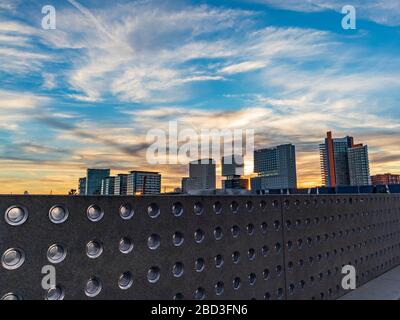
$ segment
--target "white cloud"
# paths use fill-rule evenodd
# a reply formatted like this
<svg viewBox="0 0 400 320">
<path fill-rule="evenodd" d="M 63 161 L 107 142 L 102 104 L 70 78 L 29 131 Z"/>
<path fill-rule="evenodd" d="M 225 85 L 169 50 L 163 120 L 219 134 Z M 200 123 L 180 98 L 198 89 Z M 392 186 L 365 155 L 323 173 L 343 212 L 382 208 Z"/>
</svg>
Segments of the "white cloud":
<svg viewBox="0 0 400 320">
<path fill-rule="evenodd" d="M 57 86 L 56 82 L 56 78 L 55 74 L 47 73 L 45 72 L 42 74 L 43 78 L 43 82 L 42 87 L 45 89 L 49 90 L 53 89 Z"/>
<path fill-rule="evenodd" d="M 27 74 L 31 72 L 39 72 L 45 63 L 52 60 L 51 55 L 36 48 L 33 42 L 38 36 L 38 30 L 26 24 L 9 20 L 0 21 L 0 59 L 1 71 L 13 74 Z"/>
<path fill-rule="evenodd" d="M 61 31 L 70 29 L 68 35 L 60 32 L 60 40 L 55 33 L 48 41 L 60 47 L 73 44 L 77 47 L 81 47 L 86 56 L 75 63 L 75 69 L 68 75 L 71 86 L 82 93 L 74 96 L 92 101 L 101 100 L 104 94 L 111 93 L 123 101 L 142 102 L 171 101 L 184 97 L 186 93 L 181 89 L 184 84 L 189 82 L 222 80 L 223 76 L 203 70 L 201 71 L 181 65 L 192 59 L 225 57 L 232 54 L 225 44 L 231 45 L 231 41 L 194 40 L 197 36 L 235 27 L 239 18 L 244 19 L 251 14 L 245 11 L 215 9 L 204 6 L 175 9 L 167 7 L 154 7 L 145 2 L 142 6 L 133 4 L 118 6 L 112 10 L 95 10 L 91 12 L 81 6 L 79 11 L 67 11 L 62 13 L 69 25 L 58 24 Z M 95 28 L 86 28 L 89 21 L 95 21 Z M 110 19 L 119 15 L 120 19 Z"/>
<path fill-rule="evenodd" d="M 19 0 L 0 0 L 0 12 L 3 11 L 9 11 L 14 12 L 16 9 L 19 3 Z"/>
<path fill-rule="evenodd" d="M 25 35 L 32 35 L 36 33 L 36 29 L 23 23 L 18 22 L 10 20 L 2 20 L 4 21 L 0 21 L 0 32 L 5 33 L 3 32 L 12 33 L 17 33 Z"/>
<path fill-rule="evenodd" d="M 182 100 L 191 95 L 187 84 L 192 82 L 229 80 L 230 76 L 262 69 L 269 65 L 276 59 L 310 59 L 323 53 L 328 55 L 330 46 L 329 33 L 306 29 L 270 27 L 253 32 L 245 32 L 248 19 L 253 18 L 256 13 L 247 11 L 201 6 L 178 8 L 173 6 L 163 5 L 154 6 L 154 2 L 139 2 L 92 10 L 85 8 L 76 1 L 70 0 L 71 8 L 59 9 L 57 29 L 51 32 L 33 28 L 23 24 L 7 21 L 0 24 L 0 30 L 6 31 L 3 37 L 4 48 L 0 53 L 5 70 L 22 72 L 39 71 L 46 61 L 57 62 L 57 57 L 36 50 L 27 44 L 23 50 L 11 45 L 18 40 L 8 37 L 17 37 L 29 36 L 37 39 L 50 48 L 60 50 L 69 48 L 78 52 L 71 61 L 72 67 L 64 74 L 71 88 L 78 92 L 67 95 L 81 101 L 100 101 L 106 96 L 112 95 L 122 101 L 129 102 L 169 102 Z M 216 61 L 196 66 L 196 61 Z M 50 88 L 55 84 L 48 80 L 43 86 Z M 48 72 L 43 71 L 42 78 L 49 79 Z M 238 32 L 236 36 L 232 36 L 232 31 Z M 219 37 L 214 37 L 213 33 L 219 33 Z"/>
<path fill-rule="evenodd" d="M 23 46 L 27 44 L 28 40 L 28 38 L 24 36 L 13 36 L 4 34 L 0 34 L 0 43 L 6 44 L 4 43 L 6 43 L 10 45 L 17 46 Z"/>
<path fill-rule="evenodd" d="M 21 124 L 31 119 L 32 114 L 36 114 L 36 112 L 40 107 L 44 107 L 48 102 L 47 98 L 40 97 L 29 93 L 9 91 L 3 90 L 0 89 L 0 129 L 15 131 L 19 128 Z"/>
<path fill-rule="evenodd" d="M 74 68 L 68 75 L 70 85 L 80 93 L 71 96 L 86 101 L 100 101 L 104 95 L 112 94 L 125 102 L 165 102 L 178 101 L 190 95 L 185 84 L 196 81 L 211 81 L 226 80 L 223 76 L 253 71 L 264 68 L 275 58 L 310 58 L 327 50 L 329 43 L 319 44 L 320 40 L 329 38 L 327 33 L 313 30 L 269 28 L 250 33 L 240 32 L 237 37 L 231 37 L 231 30 L 239 30 L 254 13 L 242 10 L 218 9 L 206 6 L 189 7 L 177 9 L 166 6 L 155 7 L 146 2 L 144 4 L 122 5 L 106 10 L 90 10 L 80 7 L 80 11 L 70 10 L 60 13 L 69 24 L 59 23 L 57 32 L 51 34 L 46 40 L 60 48 L 80 48 L 81 58 L 74 62 Z M 189 64 L 189 62 L 200 60 L 220 60 L 218 64 L 208 66 Z M 221 36 L 215 38 L 209 35 L 220 31 Z M 94 28 L 88 28 L 89 23 L 95 21 Z"/>
<path fill-rule="evenodd" d="M 255 70 L 264 68 L 267 64 L 266 62 L 258 61 L 248 61 L 240 63 L 231 65 L 224 67 L 221 71 L 221 73 L 230 74 L 241 73 Z"/>
<path fill-rule="evenodd" d="M 31 109 L 35 108 L 40 105 L 42 101 L 46 100 L 45 98 L 41 98 L 29 93 L 13 92 L 8 91 L 0 90 L 0 110 L 12 110 Z"/>
<path fill-rule="evenodd" d="M 65 95 L 80 101 L 95 102 L 112 96 L 123 102 L 159 103 L 158 108 L 129 110 L 116 123 L 111 120 L 93 128 L 93 119 L 71 119 L 71 115 L 54 112 L 51 116 L 65 119 L 69 123 L 77 123 L 77 129 L 101 137 L 107 132 L 108 139 L 130 145 L 142 143 L 148 129 L 165 127 L 169 119 L 177 120 L 183 125 L 199 128 L 255 128 L 259 145 L 266 146 L 289 142 L 297 144 L 304 176 L 315 178 L 312 174 L 314 167 L 318 165 L 318 144 L 325 131 L 332 128 L 340 134 L 353 134 L 369 143 L 368 137 L 363 132 L 377 132 L 385 128 L 398 137 L 400 130 L 397 118 L 386 119 L 385 106 L 380 100 L 386 90 L 394 90 L 400 86 L 398 58 L 384 56 L 368 50 L 358 50 L 331 33 L 311 29 L 272 27 L 255 30 L 247 27 L 246 20 L 254 17 L 252 12 L 203 6 L 180 8 L 168 5 L 155 7 L 150 1 L 138 4 L 118 5 L 88 12 L 72 8 L 59 11 L 58 29 L 53 32 L 45 32 L 21 23 L 0 21 L 0 57 L 2 70 L 16 70 L 30 74 L 37 71 L 43 78 L 42 87 L 50 89 L 56 86 L 55 80 L 61 75 L 76 92 Z M 239 72 L 243 76 L 254 71 L 249 77 L 258 88 L 244 88 L 243 92 L 265 92 L 265 94 L 234 96 L 236 106 L 241 98 L 245 104 L 237 110 L 227 110 L 229 105 L 207 105 L 208 109 L 164 106 L 163 102 L 176 102 L 191 97 L 190 84 L 201 81 L 232 81 Z M 64 163 L 66 168 L 99 163 L 116 163 L 125 168 L 138 163 L 144 156 L 137 155 L 131 158 L 88 136 L 77 136 L 69 129 L 54 137 L 57 141 L 73 143 L 75 152 L 69 157 L 72 163 Z M 0 94 L 0 129 L 19 131 L 48 101 L 30 94 L 2 90 Z M 54 73 L 41 67 L 57 58 L 50 52 L 59 52 L 68 67 Z M 303 7 L 299 1 L 280 1 L 289 7 L 307 11 L 322 10 L 322 4 Z M 386 151 L 394 144 L 388 145 L 387 134 L 380 139 L 369 141 Z M 36 39 L 50 50 L 40 50 L 31 43 Z M 372 151 L 374 157 L 378 152 Z"/>
</svg>

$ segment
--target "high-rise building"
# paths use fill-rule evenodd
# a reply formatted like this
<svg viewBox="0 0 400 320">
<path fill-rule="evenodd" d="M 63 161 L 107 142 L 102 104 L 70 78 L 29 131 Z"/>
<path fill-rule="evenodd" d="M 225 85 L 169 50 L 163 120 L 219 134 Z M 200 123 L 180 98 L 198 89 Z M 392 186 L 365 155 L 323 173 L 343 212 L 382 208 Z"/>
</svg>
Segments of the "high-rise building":
<svg viewBox="0 0 400 320">
<path fill-rule="evenodd" d="M 389 185 L 400 184 L 400 175 L 396 174 L 387 173 L 385 174 L 381 174 L 375 175 L 371 177 L 373 186 L 374 185 Z"/>
<path fill-rule="evenodd" d="M 291 144 L 286 144 L 271 148 L 256 150 L 254 153 L 254 172 L 258 174 L 258 177 L 252 178 L 251 181 L 251 187 L 253 191 L 258 191 L 272 189 L 293 189 L 297 188 L 296 156 L 295 151 L 295 146 Z"/>
<path fill-rule="evenodd" d="M 114 195 L 127 195 L 127 184 L 128 174 L 118 174 L 115 178 Z"/>
<path fill-rule="evenodd" d="M 228 178 L 239 177 L 243 175 L 244 173 L 244 160 L 242 155 L 232 155 L 228 156 L 222 157 L 221 166 L 222 164 L 222 176 Z"/>
<path fill-rule="evenodd" d="M 107 177 L 102 180 L 101 194 L 104 195 L 114 195 L 115 183 L 115 177 Z"/>
<path fill-rule="evenodd" d="M 371 185 L 370 169 L 369 165 L 368 148 L 367 146 L 359 145 L 355 145 L 348 150 L 349 173 L 350 177 L 350 185 L 355 186 L 366 186 Z"/>
<path fill-rule="evenodd" d="M 161 176 L 159 173 L 155 172 L 135 171 L 131 171 L 127 178 L 127 195 L 144 194 L 146 195 L 151 194 L 161 194 Z"/>
<path fill-rule="evenodd" d="M 327 187 L 366 185 L 370 184 L 370 178 L 367 178 L 369 175 L 368 147 L 361 144 L 354 145 L 354 138 L 349 136 L 342 138 L 333 138 L 331 132 L 328 132 L 324 143 L 320 145 L 320 154 L 321 172 L 323 184 Z"/>
<path fill-rule="evenodd" d="M 229 189 L 234 189 L 247 190 L 249 187 L 249 179 L 242 179 L 241 177 L 244 173 L 244 160 L 242 155 L 231 155 L 223 157 L 221 162 L 222 168 L 222 176 L 225 177 L 225 180 L 222 180 L 222 189 L 226 190 Z"/>
<path fill-rule="evenodd" d="M 332 138 L 332 133 L 328 131 L 325 143 L 320 145 L 320 149 L 321 171 L 323 184 L 328 187 L 345 186 L 350 185 L 350 180 L 348 162 L 348 149 L 351 148 L 354 143 L 353 138 L 348 136 L 343 138 Z"/>
<path fill-rule="evenodd" d="M 216 190 L 216 165 L 214 160 L 210 159 L 203 159 L 201 160 L 197 160 L 189 163 L 189 178 L 182 178 L 182 188 L 183 192 L 199 191 L 204 190 Z"/>
<path fill-rule="evenodd" d="M 110 176 L 110 169 L 87 169 L 86 186 L 86 190 L 85 194 L 88 195 L 100 195 L 101 193 L 102 180 L 105 178 Z"/>
<path fill-rule="evenodd" d="M 86 178 L 80 178 L 79 180 L 79 184 L 78 191 L 79 195 L 86 195 Z"/>
</svg>

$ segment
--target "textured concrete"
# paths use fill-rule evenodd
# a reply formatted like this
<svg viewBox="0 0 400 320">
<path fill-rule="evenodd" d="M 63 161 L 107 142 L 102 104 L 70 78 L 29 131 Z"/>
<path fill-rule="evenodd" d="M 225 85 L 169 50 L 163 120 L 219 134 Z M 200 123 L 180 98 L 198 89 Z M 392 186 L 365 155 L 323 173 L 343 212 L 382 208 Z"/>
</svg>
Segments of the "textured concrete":
<svg viewBox="0 0 400 320">
<path fill-rule="evenodd" d="M 344 296 L 339 300 L 400 300 L 400 266 L 392 270 L 369 282 L 359 288 Z"/>
<path fill-rule="evenodd" d="M 115 300 L 156 299 L 167 300 L 177 297 L 188 299 L 198 298 L 235 300 L 252 299 L 289 299 L 293 300 L 326 299 L 335 300 L 346 293 L 340 286 L 342 278 L 341 270 L 344 265 L 355 265 L 359 287 L 400 265 L 400 197 L 396 195 L 323 195 L 255 196 L 227 195 L 187 196 L 175 195 L 134 197 L 94 196 L 73 197 L 51 196 L 0 196 L 0 258 L 12 248 L 26 254 L 24 263 L 13 270 L 0 265 L 0 299 L 10 293 L 27 300 L 43 299 L 48 292 L 41 287 L 42 268 L 51 262 L 47 257 L 48 249 L 56 244 L 67 250 L 66 259 L 55 265 L 59 290 L 65 292 L 65 299 L 88 299 L 84 290 L 89 279 L 96 278 L 102 285 L 102 291 L 94 298 Z M 104 250 L 100 257 L 91 260 L 86 253 L 86 244 L 94 240 L 103 244 Z M 68 220 L 55 225 L 49 216 L 55 206 L 69 212 Z M 128 272 L 133 276 L 133 285 L 127 290 L 119 289 L 119 276 Z M 133 251 L 122 255 L 119 246 L 121 238 L 129 238 L 134 245 Z M 18 221 L 16 212 L 9 216 L 9 211 L 15 207 L 27 212 L 27 219 Z M 129 221 L 122 219 L 120 209 L 127 206 L 135 212 Z M 88 218 L 88 212 L 103 212 L 103 218 L 95 223 Z M 177 248 L 173 242 L 174 233 L 184 235 L 184 243 Z M 184 273 L 179 277 L 174 277 L 173 268 L 177 263 L 184 266 Z M 162 241 L 157 249 L 149 247 L 148 239 L 155 237 Z M 196 261 L 204 261 L 204 269 L 195 268 Z M 161 275 L 156 283 L 150 281 L 155 274 Z M 217 268 L 215 260 L 225 262 Z M 214 236 L 222 231 L 222 239 Z M 17 221 L 15 226 L 9 217 Z"/>
</svg>

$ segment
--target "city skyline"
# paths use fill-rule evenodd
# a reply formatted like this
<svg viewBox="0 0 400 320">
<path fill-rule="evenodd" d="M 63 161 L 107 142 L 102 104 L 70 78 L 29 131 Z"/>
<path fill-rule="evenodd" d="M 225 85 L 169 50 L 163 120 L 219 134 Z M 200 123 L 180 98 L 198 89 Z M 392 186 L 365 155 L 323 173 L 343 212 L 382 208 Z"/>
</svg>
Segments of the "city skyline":
<svg viewBox="0 0 400 320">
<path fill-rule="evenodd" d="M 171 165 L 152 166 L 146 163 L 146 133 L 153 128 L 166 129 L 169 119 L 197 129 L 255 129 L 256 150 L 292 142 L 296 147 L 298 186 L 305 188 L 322 184 L 319 168 L 319 144 L 327 131 L 332 130 L 336 136 L 353 136 L 368 145 L 372 174 L 400 173 L 399 125 L 400 77 L 400 21 L 394 9 L 381 0 L 379 4 L 359 6 L 361 1 L 309 1 L 303 6 L 300 1 L 281 2 L 272 0 L 203 1 L 201 5 L 194 1 L 177 1 L 172 4 L 165 1 L 51 1 L 57 11 L 57 30 L 42 30 L 41 25 L 43 1 L 32 2 L 0 0 L 0 166 L 0 194 L 23 193 L 26 189 L 32 194 L 64 194 L 75 187 L 85 168 L 113 168 L 112 175 L 133 170 L 157 171 L 163 175 L 163 186 L 170 190 L 179 185 L 187 170 L 187 166 Z M 343 4 L 354 4 L 358 10 L 357 30 L 343 30 L 341 8 Z M 245 176 L 253 172 L 252 159 L 246 158 Z M 222 169 L 217 165 L 218 187 Z"/>
<path fill-rule="evenodd" d="M 243 155 L 238 154 L 224 155 L 219 161 L 212 158 L 192 160 L 184 167 L 188 167 L 189 175 L 181 177 L 181 186 L 174 186 L 173 193 L 189 193 L 216 190 L 247 190 L 258 194 L 276 190 L 298 190 L 305 189 L 297 186 L 297 175 L 296 146 L 289 144 L 285 144 L 267 148 L 255 149 L 253 153 L 253 173 L 249 176 L 244 176 L 244 169 L 246 165 Z M 322 184 L 313 186 L 307 189 L 323 188 L 331 188 L 339 190 L 351 190 L 345 187 L 366 187 L 380 185 L 397 185 L 400 180 L 400 175 L 386 173 L 386 174 L 371 175 L 368 146 L 361 143 L 355 143 L 354 137 L 348 136 L 341 138 L 333 138 L 333 133 L 329 131 L 324 143 L 319 144 L 321 172 L 321 178 Z M 123 193 L 113 190 L 120 189 L 124 184 L 118 178 L 122 176 L 127 176 L 129 181 L 129 174 L 120 173 L 116 176 L 110 176 L 110 169 L 87 169 L 87 178 L 80 178 L 78 184 L 79 195 L 91 195 L 95 194 L 110 195 L 160 194 L 162 184 L 160 172 L 149 172 L 137 171 L 145 178 L 138 181 L 135 192 L 129 192 L 129 183 L 124 182 L 128 192 Z M 144 192 L 147 178 L 154 179 L 154 175 L 156 176 L 158 188 L 150 188 L 148 193 Z M 93 170 L 102 176 L 100 184 L 98 178 L 90 179 L 90 174 Z M 87 191 L 92 183 L 97 186 L 98 191 L 95 193 Z M 163 187 L 164 193 L 172 191 Z M 219 165 L 220 171 L 217 176 L 217 165 Z M 219 177 L 220 185 L 216 183 Z M 137 172 L 131 170 L 131 174 Z M 74 194 L 74 188 L 70 194 Z"/>
</svg>

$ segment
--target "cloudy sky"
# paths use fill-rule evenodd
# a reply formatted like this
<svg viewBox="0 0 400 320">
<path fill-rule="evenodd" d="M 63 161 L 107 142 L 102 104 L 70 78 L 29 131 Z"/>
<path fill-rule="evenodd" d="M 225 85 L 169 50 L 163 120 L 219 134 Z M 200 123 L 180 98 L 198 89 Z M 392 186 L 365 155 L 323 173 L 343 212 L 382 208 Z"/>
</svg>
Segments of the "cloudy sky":
<svg viewBox="0 0 400 320">
<path fill-rule="evenodd" d="M 388 172 L 400 173 L 400 53 L 400 2 L 396 0 L 185 0 L 162 1 L 36 0 L 0 0 L 0 193 L 21 193 L 26 190 L 32 193 L 64 193 L 77 186 L 77 181 L 87 167 L 111 167 L 115 173 L 142 168 L 160 171 L 163 175 L 163 185 L 169 189 L 180 184 L 180 178 L 188 172 L 185 166 L 151 166 L 146 163 L 146 133 L 152 128 L 167 128 L 170 119 L 197 129 L 255 129 L 257 148 L 292 142 L 297 147 L 299 183 L 304 187 L 320 184 L 318 145 L 328 130 L 333 130 L 336 136 L 353 135 L 356 141 L 369 144 L 372 174 Z M 342 30 L 342 5 L 353 4 L 357 10 L 357 30 Z M 43 30 L 41 26 L 43 5 L 53 5 L 57 12 L 57 30 Z M 246 165 L 248 174 L 251 170 L 251 162 Z"/>
</svg>

